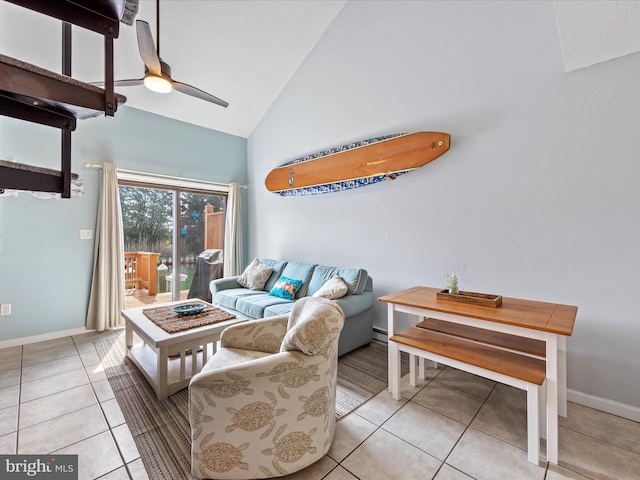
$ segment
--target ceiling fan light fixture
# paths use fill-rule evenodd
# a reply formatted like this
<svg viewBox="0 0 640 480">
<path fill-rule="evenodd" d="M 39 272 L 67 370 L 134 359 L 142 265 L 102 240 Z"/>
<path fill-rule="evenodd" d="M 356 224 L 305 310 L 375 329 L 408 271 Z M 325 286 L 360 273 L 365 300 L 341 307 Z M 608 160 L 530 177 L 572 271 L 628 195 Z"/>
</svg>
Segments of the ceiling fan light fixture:
<svg viewBox="0 0 640 480">
<path fill-rule="evenodd" d="M 144 79 L 144 85 L 149 89 L 155 92 L 162 93 L 168 93 L 172 91 L 172 85 L 170 81 L 164 77 L 153 75 L 147 74 Z"/>
</svg>

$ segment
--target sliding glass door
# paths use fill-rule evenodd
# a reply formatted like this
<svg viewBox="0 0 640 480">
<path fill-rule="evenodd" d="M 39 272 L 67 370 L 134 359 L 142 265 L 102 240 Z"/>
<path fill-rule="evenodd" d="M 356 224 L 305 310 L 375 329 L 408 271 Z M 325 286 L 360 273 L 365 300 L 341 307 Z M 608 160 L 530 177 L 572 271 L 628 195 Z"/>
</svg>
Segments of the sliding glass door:
<svg viewBox="0 0 640 480">
<path fill-rule="evenodd" d="M 224 218 L 227 194 L 139 184 L 121 182 L 120 191 L 124 231 L 125 265 L 125 301 L 127 308 L 162 302 L 191 298 L 210 300 L 209 283 L 212 279 L 222 277 L 223 271 Z"/>
</svg>

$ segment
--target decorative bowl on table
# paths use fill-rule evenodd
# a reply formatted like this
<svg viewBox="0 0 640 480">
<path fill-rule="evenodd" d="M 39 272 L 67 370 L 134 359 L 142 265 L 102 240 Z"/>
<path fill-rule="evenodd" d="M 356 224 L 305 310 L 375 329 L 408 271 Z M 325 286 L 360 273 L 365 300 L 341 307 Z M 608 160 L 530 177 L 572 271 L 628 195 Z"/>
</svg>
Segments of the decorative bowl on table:
<svg viewBox="0 0 640 480">
<path fill-rule="evenodd" d="M 173 307 L 173 311 L 177 314 L 183 316 L 194 315 L 201 312 L 205 309 L 206 305 L 202 303 L 191 303 L 189 304 L 183 304 Z"/>
</svg>

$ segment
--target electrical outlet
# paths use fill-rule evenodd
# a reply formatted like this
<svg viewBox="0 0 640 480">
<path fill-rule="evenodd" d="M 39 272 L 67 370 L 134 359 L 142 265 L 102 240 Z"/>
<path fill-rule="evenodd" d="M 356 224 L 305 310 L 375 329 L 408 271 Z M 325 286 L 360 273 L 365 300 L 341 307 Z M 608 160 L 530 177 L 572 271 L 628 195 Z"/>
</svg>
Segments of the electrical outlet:
<svg viewBox="0 0 640 480">
<path fill-rule="evenodd" d="M 87 240 L 92 239 L 93 237 L 93 233 L 91 229 L 81 229 L 80 232 L 80 239 Z"/>
<path fill-rule="evenodd" d="M 11 304 L 4 304 L 0 305 L 0 315 L 2 316 L 11 315 Z"/>
</svg>

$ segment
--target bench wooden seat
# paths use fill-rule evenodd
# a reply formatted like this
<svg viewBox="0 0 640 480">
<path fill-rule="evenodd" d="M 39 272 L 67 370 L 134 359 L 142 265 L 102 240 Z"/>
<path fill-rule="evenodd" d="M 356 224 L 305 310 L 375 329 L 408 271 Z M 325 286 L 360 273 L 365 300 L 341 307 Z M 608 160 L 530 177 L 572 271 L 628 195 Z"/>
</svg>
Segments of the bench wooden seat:
<svg viewBox="0 0 640 480">
<path fill-rule="evenodd" d="M 415 326 L 425 329 L 470 340 L 510 350 L 537 356 L 542 358 L 546 358 L 546 346 L 544 341 L 497 332 L 492 330 L 488 330 L 430 318 L 426 318 Z"/>
<path fill-rule="evenodd" d="M 410 385 L 416 385 L 416 372 L 415 357 L 424 358 L 451 366 L 455 368 L 527 391 L 528 460 L 538 465 L 540 444 L 540 411 L 542 400 L 541 392 L 546 378 L 546 363 L 544 359 L 506 350 L 495 345 L 478 343 L 477 339 L 470 340 L 460 336 L 444 334 L 424 327 L 430 325 L 447 329 L 448 327 L 427 322 L 423 327 L 411 327 L 389 337 L 389 353 L 399 358 L 400 352 L 407 352 L 410 356 Z M 394 399 L 399 399 L 399 385 L 391 386 Z M 457 333 L 478 334 L 472 330 L 462 331 Z"/>
<path fill-rule="evenodd" d="M 546 375 L 546 362 L 542 360 L 476 343 L 461 338 L 443 334 L 422 328 L 411 327 L 392 336 L 390 340 L 406 345 L 481 368 L 538 385 L 542 385 Z"/>
</svg>

